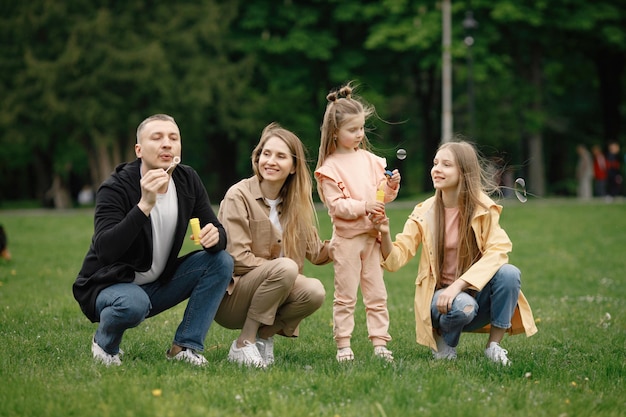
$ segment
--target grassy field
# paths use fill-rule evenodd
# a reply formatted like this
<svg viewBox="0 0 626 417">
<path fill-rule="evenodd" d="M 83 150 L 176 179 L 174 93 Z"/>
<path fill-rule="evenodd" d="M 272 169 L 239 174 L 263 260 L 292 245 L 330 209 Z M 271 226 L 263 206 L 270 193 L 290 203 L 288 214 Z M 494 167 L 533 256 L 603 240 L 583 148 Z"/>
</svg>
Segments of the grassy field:
<svg viewBox="0 0 626 417">
<path fill-rule="evenodd" d="M 389 344 L 397 360 L 391 365 L 375 359 L 367 337 L 362 303 L 358 307 L 352 344 L 356 357 L 354 364 L 337 364 L 332 336 L 332 266 L 306 266 L 306 274 L 320 278 L 328 291 L 325 305 L 301 325 L 301 336 L 298 340 L 276 339 L 276 365 L 265 371 L 240 368 L 226 361 L 229 345 L 238 333 L 213 325 L 207 337 L 205 355 L 211 364 L 202 369 L 165 361 L 165 352 L 182 315 L 183 304 L 127 332 L 121 346 L 126 351 L 122 367 L 105 368 L 92 362 L 89 343 L 96 327 L 82 315 L 70 291 L 93 232 L 91 210 L 63 212 L 45 211 L 0 211 L 0 221 L 8 232 L 13 261 L 0 261 L 0 416 L 321 416 L 341 417 L 390 416 L 626 416 L 626 203 L 580 202 L 573 200 L 536 200 L 523 204 L 506 200 L 502 223 L 515 244 L 510 260 L 523 271 L 522 287 L 533 308 L 540 333 L 530 338 L 520 335 L 503 339 L 513 365 L 505 369 L 488 362 L 482 354 L 486 335 L 466 334 L 462 336 L 457 362 L 433 362 L 428 349 L 415 343 L 413 300 L 416 259 L 399 272 L 386 274 L 393 341 Z M 399 204 L 388 207 L 393 230 L 399 231 L 411 208 Z M 321 236 L 331 237 L 327 213 L 320 212 Z"/>
</svg>

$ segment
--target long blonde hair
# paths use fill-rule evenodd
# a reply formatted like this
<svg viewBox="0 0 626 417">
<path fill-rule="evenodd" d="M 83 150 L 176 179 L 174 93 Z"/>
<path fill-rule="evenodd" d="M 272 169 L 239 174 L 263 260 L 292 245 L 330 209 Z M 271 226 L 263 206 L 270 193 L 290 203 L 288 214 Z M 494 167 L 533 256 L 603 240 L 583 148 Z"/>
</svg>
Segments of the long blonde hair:
<svg viewBox="0 0 626 417">
<path fill-rule="evenodd" d="M 262 130 L 261 137 L 251 156 L 253 171 L 261 183 L 263 180 L 258 167 L 260 156 L 267 141 L 274 136 L 280 139 L 288 146 L 293 159 L 295 173 L 288 176 L 279 193 L 281 200 L 281 224 L 283 228 L 283 248 L 285 256 L 296 260 L 303 259 L 307 253 L 303 253 L 301 242 L 308 242 L 316 237 L 317 217 L 312 198 L 312 185 L 311 174 L 308 168 L 305 148 L 299 138 L 292 132 L 282 127 L 277 123 L 271 123 Z"/>
<path fill-rule="evenodd" d="M 442 143 L 437 152 L 444 149 L 448 150 L 452 154 L 459 172 L 458 197 L 457 206 L 459 210 L 459 238 L 457 254 L 457 278 L 473 265 L 482 255 L 477 245 L 476 237 L 471 227 L 471 223 L 475 212 L 479 207 L 488 208 L 481 201 L 481 195 L 491 193 L 498 188 L 493 177 L 489 177 L 488 172 L 487 162 L 481 158 L 474 144 L 464 141 Z M 436 226 L 435 236 L 436 242 L 435 252 L 436 260 L 436 275 L 440 281 L 443 266 L 445 242 L 445 213 L 441 190 L 437 189 L 435 193 L 435 201 L 434 205 Z"/>
<path fill-rule="evenodd" d="M 321 127 L 321 135 L 320 144 L 316 169 L 320 168 L 324 163 L 326 158 L 337 150 L 336 141 L 337 134 L 343 124 L 346 120 L 359 115 L 363 115 L 366 121 L 375 111 L 374 107 L 367 103 L 359 97 L 353 94 L 355 88 L 352 87 L 352 82 L 349 82 L 337 90 L 330 91 L 326 97 L 328 102 L 326 108 Z M 360 144 L 360 148 L 371 151 L 371 144 L 365 134 Z M 320 198 L 324 201 L 323 194 L 319 182 L 317 188 Z"/>
</svg>

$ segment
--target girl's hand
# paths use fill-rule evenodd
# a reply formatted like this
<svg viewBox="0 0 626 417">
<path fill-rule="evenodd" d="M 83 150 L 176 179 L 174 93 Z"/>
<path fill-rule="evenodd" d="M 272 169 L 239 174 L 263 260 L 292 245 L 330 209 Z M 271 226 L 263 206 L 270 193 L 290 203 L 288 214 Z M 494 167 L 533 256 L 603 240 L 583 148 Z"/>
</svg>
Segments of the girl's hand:
<svg viewBox="0 0 626 417">
<path fill-rule="evenodd" d="M 438 311 L 442 314 L 447 314 L 452 307 L 452 304 L 457 295 L 465 289 L 469 287 L 469 284 L 465 281 L 461 279 L 457 279 L 456 281 L 442 291 L 439 296 L 437 300 L 436 306 Z"/>
<path fill-rule="evenodd" d="M 387 184 L 390 188 L 395 189 L 399 186 L 401 180 L 401 176 L 397 168 L 392 171 L 392 175 L 391 177 L 387 177 Z"/>
<path fill-rule="evenodd" d="M 451 285 L 439 294 L 436 305 L 438 311 L 442 314 L 447 314 L 451 310 L 453 301 L 459 292 L 455 290 Z"/>
<path fill-rule="evenodd" d="M 385 214 L 381 215 L 371 214 L 367 216 L 373 224 L 375 229 L 382 233 L 380 234 L 388 234 L 390 229 L 389 224 L 389 219 Z"/>
<path fill-rule="evenodd" d="M 367 215 L 384 215 L 385 213 L 385 206 L 383 202 L 371 202 L 367 201 L 365 205 Z"/>
</svg>

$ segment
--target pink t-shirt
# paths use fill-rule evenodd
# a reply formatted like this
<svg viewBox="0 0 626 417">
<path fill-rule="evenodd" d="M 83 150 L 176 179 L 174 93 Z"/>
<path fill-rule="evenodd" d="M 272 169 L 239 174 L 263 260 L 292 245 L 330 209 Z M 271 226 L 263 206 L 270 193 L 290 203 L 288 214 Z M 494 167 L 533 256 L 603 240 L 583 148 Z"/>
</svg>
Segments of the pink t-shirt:
<svg viewBox="0 0 626 417">
<path fill-rule="evenodd" d="M 457 258 L 459 237 L 459 225 L 460 213 L 458 208 L 445 208 L 445 241 L 443 267 L 441 274 L 441 282 L 443 286 L 447 286 L 453 283 L 456 279 L 458 262 Z"/>
</svg>

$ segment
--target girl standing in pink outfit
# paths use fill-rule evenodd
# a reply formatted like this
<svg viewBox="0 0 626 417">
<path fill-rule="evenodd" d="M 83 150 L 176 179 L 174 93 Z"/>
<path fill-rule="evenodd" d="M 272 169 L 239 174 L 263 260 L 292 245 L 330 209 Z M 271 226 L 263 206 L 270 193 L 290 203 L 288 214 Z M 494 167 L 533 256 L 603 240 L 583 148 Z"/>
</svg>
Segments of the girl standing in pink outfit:
<svg viewBox="0 0 626 417">
<path fill-rule="evenodd" d="M 384 215 L 384 204 L 396 198 L 401 178 L 397 169 L 389 175 L 385 175 L 386 160 L 373 154 L 364 129 L 366 119 L 374 113 L 374 108 L 352 96 L 352 87 L 348 84 L 342 88 L 327 95 L 328 102 L 321 129 L 321 142 L 315 176 L 318 183 L 318 192 L 330 215 L 333 225 L 333 234 L 330 245 L 331 258 L 334 262 L 334 292 L 333 309 L 334 337 L 338 349 L 336 357 L 339 362 L 354 360 L 354 354 L 350 346 L 351 338 L 354 327 L 354 313 L 359 284 L 363 295 L 369 338 L 373 344 L 375 355 L 389 361 L 393 360 L 392 352 L 385 347 L 391 338 L 388 332 L 389 320 L 387 305 L 387 294 L 383 278 L 379 234 L 368 217 L 370 215 Z M 385 194 L 377 202 L 377 191 Z"/>
</svg>

